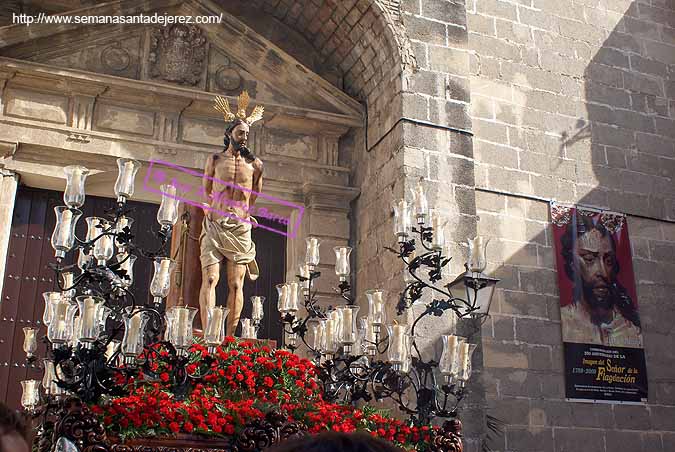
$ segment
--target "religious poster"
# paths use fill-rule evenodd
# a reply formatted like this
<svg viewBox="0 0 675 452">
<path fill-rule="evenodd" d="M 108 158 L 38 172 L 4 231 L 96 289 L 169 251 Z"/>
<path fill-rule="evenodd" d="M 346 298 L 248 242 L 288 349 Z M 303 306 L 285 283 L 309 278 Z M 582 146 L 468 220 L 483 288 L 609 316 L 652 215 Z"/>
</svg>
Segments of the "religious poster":
<svg viewBox="0 0 675 452">
<path fill-rule="evenodd" d="M 625 215 L 551 203 L 551 212 L 560 297 L 561 320 L 565 363 L 566 396 L 567 400 L 641 403 L 647 401 L 647 379 L 644 349 L 627 224 Z"/>
</svg>

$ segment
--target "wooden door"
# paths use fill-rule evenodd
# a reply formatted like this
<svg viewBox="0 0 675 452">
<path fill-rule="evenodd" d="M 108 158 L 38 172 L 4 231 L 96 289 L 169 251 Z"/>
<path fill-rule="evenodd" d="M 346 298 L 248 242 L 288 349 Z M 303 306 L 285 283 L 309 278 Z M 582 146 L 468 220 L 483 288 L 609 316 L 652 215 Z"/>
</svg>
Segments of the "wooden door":
<svg viewBox="0 0 675 452">
<path fill-rule="evenodd" d="M 31 367 L 26 367 L 23 349 L 23 327 L 40 327 L 40 338 L 47 333 L 41 321 L 44 305 L 42 292 L 57 290 L 54 271 L 47 264 L 55 262 L 53 249 L 50 242 L 55 223 L 54 207 L 64 205 L 62 192 L 19 187 L 16 198 L 7 256 L 4 285 L 0 306 L 0 398 L 12 407 L 19 408 L 21 392 L 20 381 L 28 378 L 41 379 L 42 373 L 38 363 Z M 131 201 L 127 204 L 135 210 L 129 215 L 135 220 L 131 228 L 139 245 L 143 247 L 152 248 L 158 243 L 151 231 L 160 228 L 155 219 L 158 205 Z M 133 289 L 134 296 L 141 302 L 149 299 L 149 285 L 153 272 L 150 260 L 139 258 L 134 266 L 135 282 Z M 76 231 L 78 238 L 86 235 L 86 223 L 83 219 L 89 216 L 102 216 L 106 210 L 114 205 L 115 199 L 88 196 L 82 209 L 83 215 L 78 222 Z M 36 356 L 45 356 L 45 346 L 41 344 Z M 78 256 L 68 256 L 67 262 L 72 263 Z"/>
</svg>

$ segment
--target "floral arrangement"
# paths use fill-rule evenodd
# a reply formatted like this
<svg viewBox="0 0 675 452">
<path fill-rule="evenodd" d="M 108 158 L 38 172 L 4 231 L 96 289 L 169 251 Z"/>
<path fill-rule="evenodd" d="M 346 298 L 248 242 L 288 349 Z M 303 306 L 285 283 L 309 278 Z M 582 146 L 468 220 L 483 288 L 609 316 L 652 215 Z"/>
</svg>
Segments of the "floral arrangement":
<svg viewBox="0 0 675 452">
<path fill-rule="evenodd" d="M 208 437 L 224 438 L 241 432 L 248 423 L 263 418 L 271 411 L 286 412 L 290 421 L 303 423 L 311 434 L 327 430 L 346 432 L 363 430 L 410 450 L 425 450 L 436 428 L 429 426 L 410 426 L 368 406 L 360 408 L 324 402 L 313 363 L 285 350 L 273 349 L 265 345 L 228 338 L 212 355 L 201 344 L 195 344 L 190 348 L 186 370 L 190 377 L 181 397 L 177 396 L 168 351 L 160 346 L 150 351 L 150 370 L 127 379 L 119 376 L 124 395 L 103 400 L 91 407 L 106 427 L 108 433 L 123 439 L 138 437 L 169 437 L 179 434 L 196 434 Z"/>
</svg>

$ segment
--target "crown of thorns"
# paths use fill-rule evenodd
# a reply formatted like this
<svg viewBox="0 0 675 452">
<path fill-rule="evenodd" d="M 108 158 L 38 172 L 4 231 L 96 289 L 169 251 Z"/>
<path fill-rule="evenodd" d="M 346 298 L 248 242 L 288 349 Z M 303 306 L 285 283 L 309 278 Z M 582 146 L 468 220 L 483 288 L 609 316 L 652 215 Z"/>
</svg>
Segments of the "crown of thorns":
<svg viewBox="0 0 675 452">
<path fill-rule="evenodd" d="M 248 117 L 246 111 L 250 102 L 250 97 L 247 91 L 245 89 L 238 97 L 238 102 L 236 114 L 231 111 L 228 100 L 224 97 L 218 96 L 215 99 L 214 109 L 222 113 L 225 122 L 230 122 L 237 118 L 251 125 L 255 122 L 263 118 L 264 108 L 262 105 L 256 105 L 251 113 Z"/>
</svg>

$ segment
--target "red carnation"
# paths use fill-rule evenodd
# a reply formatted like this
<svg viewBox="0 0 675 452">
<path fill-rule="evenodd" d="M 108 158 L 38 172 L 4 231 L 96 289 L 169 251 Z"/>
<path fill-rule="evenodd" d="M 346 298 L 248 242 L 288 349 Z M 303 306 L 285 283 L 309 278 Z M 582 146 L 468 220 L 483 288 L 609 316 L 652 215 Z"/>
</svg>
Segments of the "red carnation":
<svg viewBox="0 0 675 452">
<path fill-rule="evenodd" d="M 162 372 L 160 375 L 160 380 L 165 383 L 169 381 L 169 374 L 165 372 Z"/>
<path fill-rule="evenodd" d="M 184 425 L 184 427 L 185 431 L 189 433 L 193 431 L 194 427 L 192 423 L 190 422 L 186 422 Z"/>
<path fill-rule="evenodd" d="M 179 424 L 175 422 L 171 422 L 169 425 L 169 429 L 174 433 L 177 433 L 180 429 L 180 428 Z"/>
</svg>

